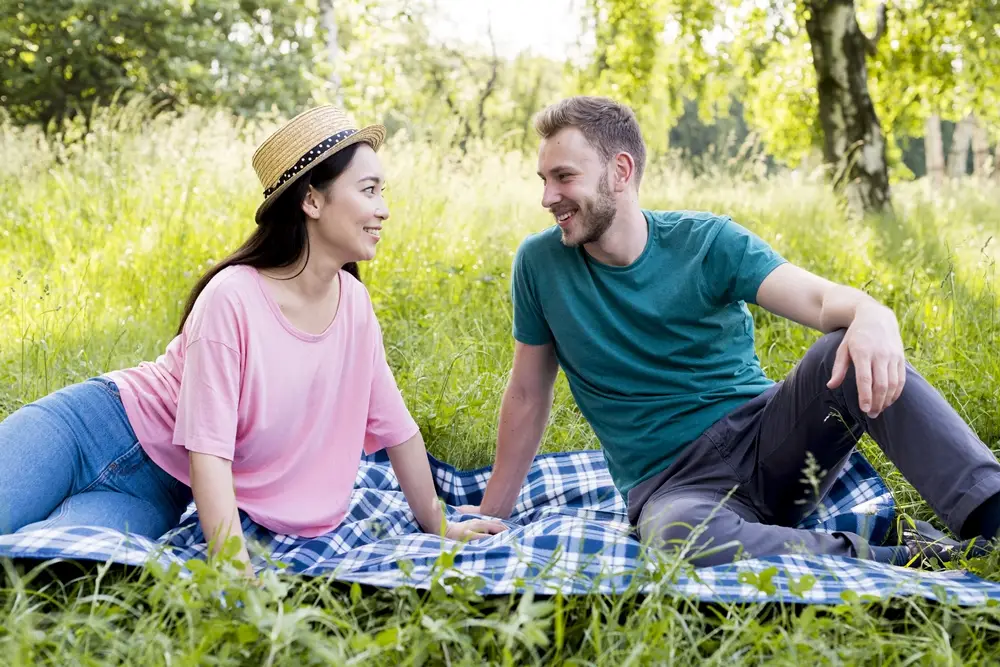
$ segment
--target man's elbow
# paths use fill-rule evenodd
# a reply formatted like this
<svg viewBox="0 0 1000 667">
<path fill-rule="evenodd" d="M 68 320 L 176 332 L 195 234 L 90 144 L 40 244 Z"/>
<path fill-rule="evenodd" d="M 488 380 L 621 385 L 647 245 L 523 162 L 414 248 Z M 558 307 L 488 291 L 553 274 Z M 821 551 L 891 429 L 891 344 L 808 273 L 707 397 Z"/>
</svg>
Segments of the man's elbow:
<svg viewBox="0 0 1000 667">
<path fill-rule="evenodd" d="M 533 384 L 528 384 L 512 381 L 508 386 L 506 393 L 506 400 L 525 409 L 534 409 L 543 410 L 551 406 L 553 398 L 553 387 L 541 383 Z"/>
</svg>

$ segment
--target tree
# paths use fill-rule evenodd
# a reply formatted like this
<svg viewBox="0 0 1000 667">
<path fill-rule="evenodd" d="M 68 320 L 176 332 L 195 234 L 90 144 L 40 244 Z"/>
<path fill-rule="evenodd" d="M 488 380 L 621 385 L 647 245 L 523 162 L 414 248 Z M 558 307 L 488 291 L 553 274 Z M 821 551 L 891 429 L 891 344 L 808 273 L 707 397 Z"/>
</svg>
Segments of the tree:
<svg viewBox="0 0 1000 667">
<path fill-rule="evenodd" d="M 1000 0 L 891 0 L 891 15 L 886 36 L 871 64 L 873 91 L 892 144 L 895 137 L 924 135 L 925 145 L 933 145 L 933 152 L 944 154 L 939 137 L 941 122 L 957 124 L 952 144 L 955 153 L 967 151 L 969 135 L 977 135 L 977 144 L 983 140 L 982 131 L 1000 130 L 1000 95 L 1000 53 L 993 45 L 1000 37 Z M 949 170 L 956 174 L 965 174 L 967 157 L 955 157 Z M 967 118 L 975 118 L 979 131 L 972 128 Z M 939 180 L 928 162 L 928 172 L 934 180 Z M 927 156 L 929 161 L 933 153 L 929 150 Z"/>
<path fill-rule="evenodd" d="M 320 8 L 321 24 L 325 35 L 326 53 L 329 66 L 331 89 L 334 101 L 339 105 L 343 104 L 340 88 L 340 78 L 337 71 L 338 58 L 339 54 L 338 31 L 335 9 L 335 0 L 320 0 Z"/>
<path fill-rule="evenodd" d="M 94 104 L 106 104 L 120 94 L 150 96 L 158 104 L 173 106 L 191 103 L 204 105 L 223 104 L 243 113 L 257 113 L 275 107 L 290 111 L 309 99 L 313 88 L 303 73 L 316 69 L 316 43 L 307 34 L 315 29 L 315 6 L 271 0 L 35 0 L 31 2 L 4 0 L 5 8 L 0 14 L 0 102 L 17 122 L 37 122 L 46 127 L 59 128 L 66 119 L 78 116 L 88 117 Z"/>
<path fill-rule="evenodd" d="M 645 36 L 654 17 L 665 16 L 655 62 L 667 65 L 638 71 L 649 90 L 676 103 L 677 98 L 695 99 L 704 115 L 722 114 L 732 95 L 742 100 L 747 124 L 760 133 L 769 151 L 782 161 L 795 162 L 815 149 L 821 150 L 837 185 L 845 185 L 849 201 L 858 209 L 877 211 L 889 206 L 890 175 L 907 175 L 898 141 L 903 137 L 920 137 L 932 113 L 953 122 L 973 111 L 987 128 L 1000 128 L 1000 50 L 991 46 L 1000 36 L 1000 0 L 893 0 L 882 10 L 871 0 L 658 0 L 655 11 L 633 12 L 631 20 L 642 25 L 616 29 Z M 636 4 L 634 0 L 591 0 L 592 14 L 610 18 L 612 8 Z M 615 61 L 601 57 L 602 39 L 597 35 L 594 63 L 615 70 Z M 600 71 L 604 81 L 631 77 L 627 61 L 619 72 Z M 640 108 L 649 103 L 637 98 Z"/>
<path fill-rule="evenodd" d="M 867 38 L 858 25 L 853 0 L 811 0 L 798 4 L 783 0 L 771 0 L 770 7 L 749 6 L 737 0 L 590 0 L 589 5 L 596 18 L 596 46 L 591 73 L 598 75 L 596 89 L 607 88 L 601 80 L 615 83 L 609 88 L 627 103 L 638 103 L 640 119 L 648 114 L 652 91 L 667 90 L 659 95 L 667 100 L 690 96 L 700 100 L 703 108 L 727 100 L 733 88 L 722 81 L 726 74 L 754 77 L 763 70 L 771 50 L 769 39 L 784 38 L 803 24 L 809 39 L 818 107 L 815 117 L 822 132 L 824 157 L 847 188 L 849 201 L 863 211 L 882 211 L 890 205 L 884 138 L 868 89 L 866 60 L 884 30 L 885 10 L 874 38 Z M 673 52 L 681 58 L 671 72 L 688 76 L 656 78 L 654 68 L 657 40 L 662 40 L 665 28 L 676 33 Z M 706 38 L 726 23 L 746 26 L 726 45 L 706 48 Z M 686 46 L 684 54 L 676 51 L 676 43 Z"/>
<path fill-rule="evenodd" d="M 661 0 L 587 0 L 589 12 L 585 16 L 584 30 L 594 32 L 595 47 L 590 66 L 577 73 L 577 92 L 610 96 L 630 106 L 635 110 L 646 139 L 653 151 L 667 148 L 669 130 L 674 120 L 683 113 L 682 100 L 675 92 L 676 87 L 659 85 L 666 79 L 670 65 L 665 51 L 660 48 L 660 34 L 664 28 L 668 5 Z"/>
<path fill-rule="evenodd" d="M 429 24 L 442 19 L 435 4 L 427 0 L 338 0 L 336 17 L 339 52 L 337 66 L 343 105 L 356 116 L 383 121 L 391 134 L 402 130 L 415 139 L 464 150 L 476 142 L 487 142 L 502 149 L 526 150 L 534 136 L 530 121 L 540 106 L 562 93 L 562 64 L 523 53 L 512 61 L 501 58 L 492 46 L 484 49 L 464 44 L 442 44 L 435 39 Z M 324 89 L 320 99 L 332 96 Z"/>
<path fill-rule="evenodd" d="M 941 129 L 941 117 L 936 114 L 931 114 L 927 117 L 924 136 L 927 174 L 931 178 L 931 182 L 934 187 L 939 187 L 944 180 L 945 172 L 945 162 Z"/>
<path fill-rule="evenodd" d="M 881 212 L 891 208 L 889 184 L 884 135 L 868 90 L 867 56 L 875 53 L 877 43 L 885 32 L 886 6 L 880 4 L 878 23 L 874 37 L 870 39 L 863 33 L 858 23 L 853 0 L 810 0 L 806 5 L 804 20 L 811 47 L 813 64 L 816 72 L 820 123 L 823 130 L 824 161 L 837 168 L 847 182 L 848 199 L 856 211 Z"/>
<path fill-rule="evenodd" d="M 952 137 L 952 142 L 947 165 L 948 176 L 952 178 L 963 176 L 967 173 L 967 166 L 969 151 L 971 147 L 973 132 L 976 125 L 975 118 L 970 114 L 963 118 L 959 122 Z"/>
<path fill-rule="evenodd" d="M 986 128 L 976 120 L 975 116 L 970 114 L 970 116 L 973 120 L 972 135 L 970 141 L 970 145 L 973 155 L 973 171 L 978 176 L 985 176 L 988 168 L 990 159 L 989 150 L 989 140 Z"/>
</svg>

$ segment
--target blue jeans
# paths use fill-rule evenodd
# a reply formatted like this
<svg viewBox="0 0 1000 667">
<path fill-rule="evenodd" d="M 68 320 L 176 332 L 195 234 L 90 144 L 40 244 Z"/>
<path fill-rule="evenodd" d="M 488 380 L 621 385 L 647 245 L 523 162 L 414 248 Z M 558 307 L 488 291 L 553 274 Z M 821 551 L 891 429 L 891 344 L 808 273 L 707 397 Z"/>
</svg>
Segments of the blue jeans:
<svg viewBox="0 0 1000 667">
<path fill-rule="evenodd" d="M 116 384 L 104 378 L 95 378 L 61 389 L 17 410 L 0 423 L 0 534 L 46 528 L 77 526 L 99 526 L 156 539 L 175 526 L 192 498 L 190 489 L 157 466 L 145 453 L 129 423 Z"/>
</svg>

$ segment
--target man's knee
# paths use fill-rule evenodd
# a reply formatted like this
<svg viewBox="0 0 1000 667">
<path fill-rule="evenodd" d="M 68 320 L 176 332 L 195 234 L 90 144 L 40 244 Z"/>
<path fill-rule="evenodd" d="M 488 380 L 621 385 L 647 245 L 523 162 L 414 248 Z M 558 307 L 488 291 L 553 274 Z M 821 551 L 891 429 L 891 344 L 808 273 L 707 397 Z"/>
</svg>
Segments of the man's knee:
<svg viewBox="0 0 1000 667">
<path fill-rule="evenodd" d="M 846 330 L 840 329 L 835 331 L 828 333 L 819 338 L 810 348 L 807 353 L 806 357 L 811 358 L 823 365 L 827 365 L 832 367 L 838 350 L 845 336 Z"/>
<path fill-rule="evenodd" d="M 786 379 L 790 383 L 795 385 L 811 395 L 825 387 L 832 373 L 838 349 L 844 339 L 845 330 L 838 330 L 822 336 L 809 348 Z M 853 367 L 849 367 L 848 374 L 853 373 Z"/>
<path fill-rule="evenodd" d="M 639 531 L 644 541 L 661 547 L 668 544 L 681 544 L 687 540 L 695 529 L 710 517 L 709 501 L 704 498 L 681 497 L 651 499 L 642 510 L 639 520 Z"/>
<path fill-rule="evenodd" d="M 678 496 L 653 499 L 643 508 L 638 522 L 639 534 L 643 542 L 650 546 L 670 552 L 680 551 L 697 566 L 708 566 L 732 561 L 734 556 L 731 546 L 724 546 L 730 539 L 728 526 L 731 513 L 721 502 L 706 497 Z"/>
</svg>

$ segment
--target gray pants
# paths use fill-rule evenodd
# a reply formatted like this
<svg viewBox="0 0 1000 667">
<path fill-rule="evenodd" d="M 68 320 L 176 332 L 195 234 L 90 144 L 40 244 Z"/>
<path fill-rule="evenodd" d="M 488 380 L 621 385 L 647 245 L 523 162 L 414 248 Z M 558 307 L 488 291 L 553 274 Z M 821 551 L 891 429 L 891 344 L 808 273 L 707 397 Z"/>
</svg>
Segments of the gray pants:
<svg viewBox="0 0 1000 667">
<path fill-rule="evenodd" d="M 735 556 L 760 557 L 800 551 L 865 558 L 872 557 L 865 541 L 853 533 L 828 533 L 792 528 L 816 508 L 817 500 L 827 493 L 863 433 L 869 433 L 889 459 L 956 536 L 971 512 L 1000 489 L 1000 462 L 939 393 L 908 364 L 905 387 L 899 399 L 874 420 L 861 413 L 853 366 L 841 386 L 831 391 L 827 386 L 843 330 L 823 337 L 814 344 L 788 377 L 714 424 L 703 435 L 689 445 L 667 469 L 630 490 L 627 498 L 629 519 L 636 526 L 643 541 L 665 549 L 686 542 L 693 547 L 690 560 L 699 567 L 732 562 Z M 815 486 L 803 480 L 810 452 L 825 475 L 819 478 L 818 499 Z M 736 545 L 717 548 L 733 541 Z"/>
</svg>

